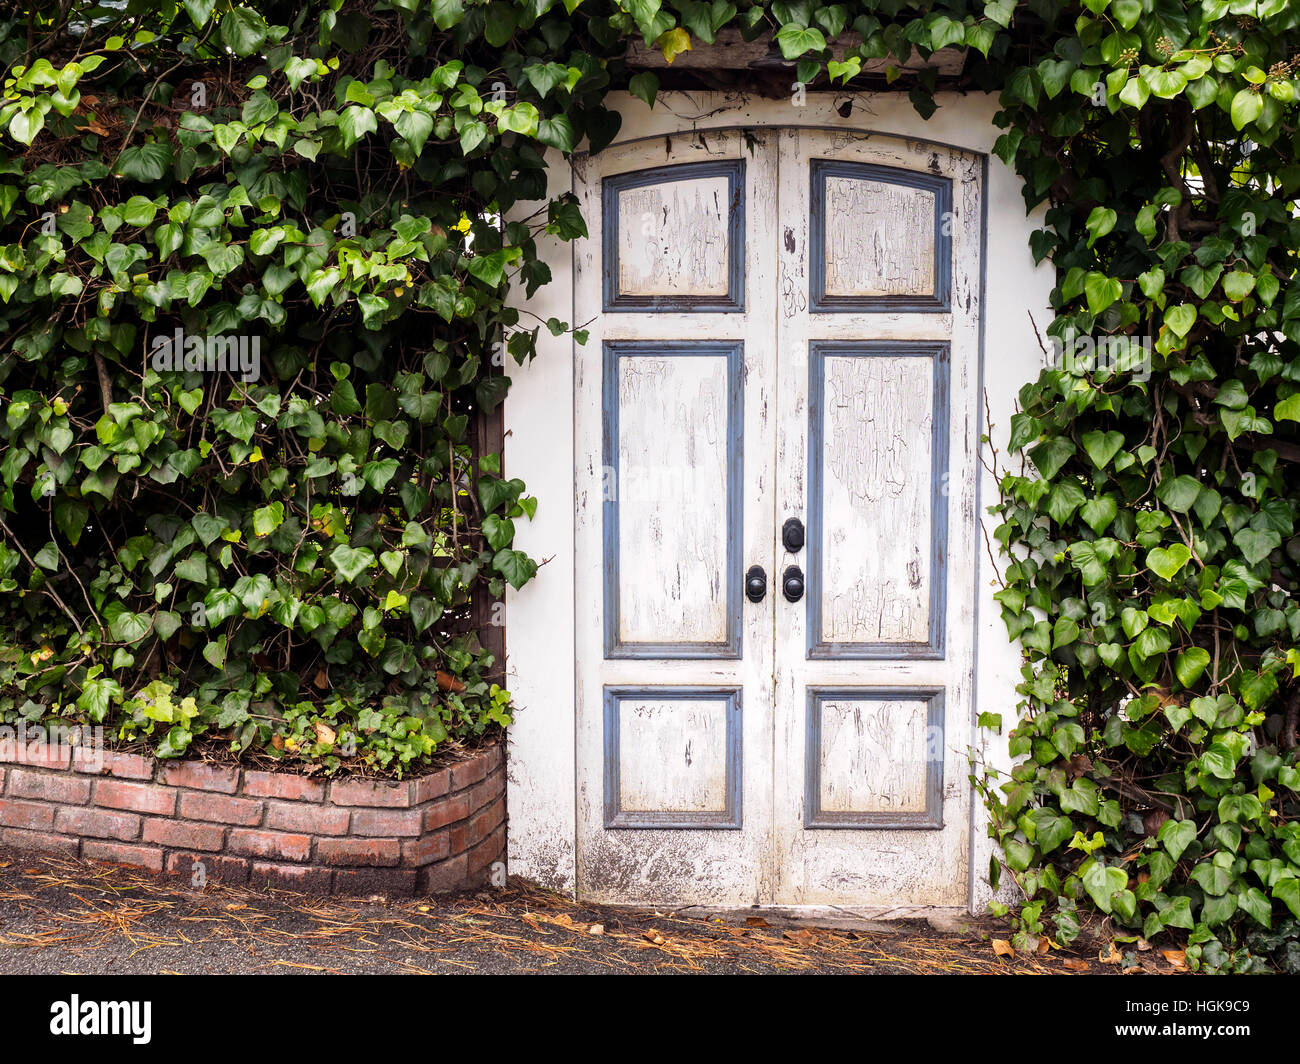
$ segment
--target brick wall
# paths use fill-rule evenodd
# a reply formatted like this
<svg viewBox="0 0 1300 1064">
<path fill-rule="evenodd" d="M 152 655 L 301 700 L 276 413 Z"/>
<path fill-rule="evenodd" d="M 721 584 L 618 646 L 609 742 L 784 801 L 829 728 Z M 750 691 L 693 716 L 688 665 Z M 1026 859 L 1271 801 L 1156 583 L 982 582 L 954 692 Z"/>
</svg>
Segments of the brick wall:
<svg viewBox="0 0 1300 1064">
<path fill-rule="evenodd" d="M 67 748 L 25 748 L 0 743 L 0 845 L 17 850 L 57 853 L 181 876 L 197 884 L 204 880 L 323 893 L 405 895 L 455 890 L 482 885 L 505 852 L 505 772 L 501 745 L 490 746 L 451 766 L 406 781 L 318 780 L 296 775 L 190 762 L 159 762 L 137 755 L 100 751 L 97 762 Z"/>
</svg>

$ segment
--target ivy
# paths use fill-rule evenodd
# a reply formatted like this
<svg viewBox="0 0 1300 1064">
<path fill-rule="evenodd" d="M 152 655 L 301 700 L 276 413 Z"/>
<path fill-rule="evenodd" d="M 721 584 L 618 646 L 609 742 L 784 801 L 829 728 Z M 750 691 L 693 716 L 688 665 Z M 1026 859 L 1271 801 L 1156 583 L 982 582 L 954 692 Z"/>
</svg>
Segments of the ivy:
<svg viewBox="0 0 1300 1064">
<path fill-rule="evenodd" d="M 1193 967 L 1244 970 L 1300 967 L 1297 728 L 1300 705 L 1300 549 L 1293 399 L 1300 393 L 1300 291 L 1294 278 L 1300 229 L 1289 203 L 1300 188 L 1295 119 L 1300 13 L 1287 2 L 1088 0 L 1083 4 L 1017 4 L 1015 19 L 1033 20 L 1041 47 L 1009 51 L 999 153 L 1023 178 L 1027 206 L 1045 205 L 1048 226 L 1031 242 L 1038 259 L 1051 258 L 1058 272 L 1040 379 L 1021 390 L 1008 453 L 1022 468 L 1002 472 L 996 537 L 1004 556 L 1002 617 L 1025 651 L 1018 720 L 1008 733 L 1016 766 L 1009 774 L 977 773 L 1002 854 L 990 874 L 1008 873 L 1021 895 L 1021 935 L 1074 939 L 1086 907 L 1106 917 L 1121 943 L 1182 937 Z"/>
</svg>

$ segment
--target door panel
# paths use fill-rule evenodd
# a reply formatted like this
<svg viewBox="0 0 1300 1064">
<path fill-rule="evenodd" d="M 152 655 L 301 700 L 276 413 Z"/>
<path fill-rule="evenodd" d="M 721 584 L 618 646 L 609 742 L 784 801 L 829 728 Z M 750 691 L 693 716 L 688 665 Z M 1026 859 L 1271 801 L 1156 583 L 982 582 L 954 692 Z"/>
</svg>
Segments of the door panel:
<svg viewBox="0 0 1300 1064">
<path fill-rule="evenodd" d="M 730 311 L 743 309 L 744 159 L 692 163 L 615 175 L 604 181 L 602 211 L 606 220 L 605 309 L 673 309 Z"/>
<path fill-rule="evenodd" d="M 948 352 L 946 343 L 813 341 L 809 345 L 809 424 L 808 545 L 810 598 L 809 657 L 942 657 L 946 546 L 947 396 Z"/>
<path fill-rule="evenodd" d="M 898 688 L 808 688 L 808 704 L 804 827 L 814 828 L 942 827 L 942 759 L 933 756 L 943 739 L 943 688 L 902 687 Z"/>
<path fill-rule="evenodd" d="M 737 657 L 740 652 L 741 579 L 738 535 L 742 521 L 743 459 L 743 346 L 739 343 L 616 341 L 604 344 L 603 406 L 605 423 L 604 544 L 606 655 L 610 657 Z"/>
<path fill-rule="evenodd" d="M 892 310 L 945 311 L 949 308 L 951 264 L 950 228 L 945 222 L 951 211 L 951 182 L 937 172 L 919 173 L 914 170 L 847 159 L 812 158 L 810 162 L 809 238 L 811 277 L 811 307 L 814 312 L 867 310 L 881 313 Z"/>
<path fill-rule="evenodd" d="M 816 130 L 721 131 L 633 143 L 575 161 L 575 187 L 592 237 L 575 251 L 575 318 L 591 335 L 575 349 L 575 433 L 581 462 L 575 473 L 578 639 L 578 885 L 586 899 L 649 904 L 898 906 L 965 904 L 970 803 L 965 752 L 970 741 L 973 646 L 981 166 L 974 156 L 887 137 Z M 806 542 L 787 551 L 779 530 L 792 517 L 806 525 Z M 759 602 L 745 596 L 745 572 L 761 566 L 768 588 Z"/>
<path fill-rule="evenodd" d="M 743 827 L 740 690 L 704 687 L 672 688 L 605 688 L 605 828 L 704 828 L 737 829 Z"/>
</svg>

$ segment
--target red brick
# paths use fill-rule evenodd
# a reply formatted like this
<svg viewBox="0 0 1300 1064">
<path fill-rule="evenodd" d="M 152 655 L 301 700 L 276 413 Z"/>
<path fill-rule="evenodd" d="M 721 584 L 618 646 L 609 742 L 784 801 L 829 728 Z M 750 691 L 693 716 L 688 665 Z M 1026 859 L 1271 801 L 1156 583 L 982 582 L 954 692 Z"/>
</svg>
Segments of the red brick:
<svg viewBox="0 0 1300 1064">
<path fill-rule="evenodd" d="M 152 872 L 161 873 L 163 869 L 163 851 L 154 847 L 87 840 L 82 845 L 82 857 L 87 860 L 99 861 L 145 869 Z"/>
<path fill-rule="evenodd" d="M 503 821 L 505 809 L 504 799 L 499 799 L 496 803 L 483 809 L 472 818 L 469 828 L 469 844 L 472 846 L 485 837 Z"/>
<path fill-rule="evenodd" d="M 423 813 L 418 809 L 404 810 L 390 810 L 357 808 L 352 815 L 351 830 L 353 834 L 368 836 L 419 836 L 422 832 Z"/>
<path fill-rule="evenodd" d="M 482 750 L 482 755 L 485 759 L 489 774 L 504 765 L 504 744 L 497 743 Z"/>
<path fill-rule="evenodd" d="M 312 893 L 330 893 L 333 873 L 327 869 L 305 866 L 283 865 L 265 862 L 253 862 L 251 874 L 251 884 L 256 887 Z"/>
<path fill-rule="evenodd" d="M 137 839 L 140 833 L 141 817 L 132 813 L 104 811 L 92 808 L 63 808 L 56 813 L 55 829 L 61 833 L 103 838 L 109 838 L 126 841 Z"/>
<path fill-rule="evenodd" d="M 35 831 L 50 831 L 54 823 L 55 806 L 34 802 L 10 800 L 0 800 L 0 823 L 6 826 Z"/>
<path fill-rule="evenodd" d="M 0 743 L 0 762 L 26 765 L 36 768 L 46 768 L 56 770 L 66 770 L 71 762 L 73 748 L 67 743 L 47 744 L 43 742 L 21 741 L 21 734 L 16 738 L 6 739 Z"/>
<path fill-rule="evenodd" d="M 48 832 L 34 832 L 10 828 L 0 829 L 0 843 L 15 850 L 59 854 L 75 856 L 79 853 L 80 843 L 79 838 L 59 836 Z"/>
<path fill-rule="evenodd" d="M 335 805 L 401 808 L 409 807 L 412 803 L 412 787 L 409 781 L 398 783 L 387 781 L 357 780 L 334 781 L 330 788 L 330 799 Z"/>
<path fill-rule="evenodd" d="M 0 793 L 3 793 L 4 788 L 5 774 L 5 770 L 2 768 L 0 768 Z"/>
<path fill-rule="evenodd" d="M 218 855 L 185 853 L 171 853 L 167 859 L 167 873 L 188 879 L 192 887 L 200 888 L 210 881 L 217 881 L 231 885 L 238 885 L 248 882 L 249 864 L 245 859 Z M 195 878 L 196 864 L 202 868 L 201 881 L 197 882 Z"/>
<path fill-rule="evenodd" d="M 317 859 L 325 864 L 336 866 L 396 866 L 400 860 L 400 842 L 394 839 L 328 838 L 319 840 L 317 844 Z"/>
<path fill-rule="evenodd" d="M 48 771 L 14 768 L 8 772 L 7 794 L 11 797 L 36 798 L 66 804 L 84 804 L 90 796 L 91 785 L 90 781 Z"/>
<path fill-rule="evenodd" d="M 504 793 L 504 772 L 497 772 L 489 776 L 479 783 L 468 789 L 470 811 L 477 811 L 489 805 Z"/>
<path fill-rule="evenodd" d="M 167 765 L 163 771 L 163 782 L 173 786 L 179 786 L 198 790 L 213 791 L 225 794 L 234 794 L 238 788 L 240 772 L 237 766 L 214 765 L 195 762 L 183 762 Z"/>
<path fill-rule="evenodd" d="M 237 798 L 213 794 L 191 793 L 182 793 L 180 804 L 180 817 L 248 826 L 260 825 L 265 804 L 260 800 Z"/>
<path fill-rule="evenodd" d="M 351 816 L 350 810 L 308 803 L 276 802 L 267 802 L 266 827 L 277 830 L 294 831 L 317 835 L 342 835 L 347 833 Z"/>
<path fill-rule="evenodd" d="M 178 791 L 164 786 L 106 780 L 99 780 L 95 789 L 95 805 L 166 816 L 171 816 L 175 811 Z"/>
<path fill-rule="evenodd" d="M 108 751 L 97 749 L 93 753 L 84 748 L 79 748 L 74 754 L 72 767 L 78 772 L 96 774 L 126 779 L 143 780 L 152 779 L 154 772 L 154 760 L 141 755 Z"/>
<path fill-rule="evenodd" d="M 275 798 L 319 802 L 324 800 L 326 787 L 324 783 L 310 779 L 304 776 L 285 773 L 245 771 L 243 792 L 246 796 Z"/>
<path fill-rule="evenodd" d="M 213 824 L 192 823 L 179 820 L 149 819 L 144 822 L 142 839 L 146 842 L 185 849 L 216 852 L 224 845 L 225 827 Z"/>
<path fill-rule="evenodd" d="M 231 829 L 228 845 L 231 852 L 260 857 L 271 857 L 292 861 L 306 861 L 310 855 L 312 839 L 307 835 L 244 829 Z"/>
<path fill-rule="evenodd" d="M 475 756 L 469 760 L 452 766 L 451 771 L 451 787 L 453 791 L 458 791 L 477 783 L 485 778 L 488 773 L 488 763 L 486 758 L 482 756 Z"/>
<path fill-rule="evenodd" d="M 340 895 L 349 895 L 367 897 L 377 894 L 408 897 L 417 892 L 417 872 L 413 869 L 386 869 L 340 869 L 335 875 L 333 893 Z"/>
<path fill-rule="evenodd" d="M 466 818 L 470 812 L 468 796 L 464 794 L 459 794 L 432 804 L 424 809 L 424 830 L 429 831 L 436 830 L 449 824 Z"/>
<path fill-rule="evenodd" d="M 414 803 L 418 805 L 447 794 L 450 788 L 450 772 L 446 769 L 441 769 L 413 780 L 414 794 Z"/>
<path fill-rule="evenodd" d="M 406 866 L 423 866 L 446 858 L 449 854 L 449 839 L 446 832 L 436 832 L 402 843 L 402 864 Z"/>
<path fill-rule="evenodd" d="M 468 877 L 468 864 L 466 855 L 460 854 L 445 861 L 420 869 L 417 881 L 417 890 L 421 893 L 438 893 L 465 889 Z"/>
<path fill-rule="evenodd" d="M 494 863 L 499 860 L 504 852 L 504 830 L 496 829 L 468 852 L 468 871 L 471 876 L 489 867 Z"/>
</svg>

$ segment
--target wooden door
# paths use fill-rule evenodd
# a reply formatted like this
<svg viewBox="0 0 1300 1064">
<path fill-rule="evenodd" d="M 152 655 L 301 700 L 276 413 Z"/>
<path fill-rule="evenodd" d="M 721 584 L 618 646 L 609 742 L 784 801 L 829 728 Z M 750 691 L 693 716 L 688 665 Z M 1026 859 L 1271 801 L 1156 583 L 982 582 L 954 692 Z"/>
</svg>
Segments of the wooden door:
<svg viewBox="0 0 1300 1064">
<path fill-rule="evenodd" d="M 976 483 L 979 438 L 980 166 L 974 156 L 891 138 L 788 129 L 780 134 L 781 214 L 776 523 L 798 517 L 808 528 L 803 551 L 782 553 L 780 568 L 796 565 L 807 574 L 801 601 L 776 601 L 774 902 L 793 905 L 890 906 L 967 904 L 970 817 L 969 767 L 975 615 Z"/>
<path fill-rule="evenodd" d="M 776 221 L 776 155 L 772 138 L 729 131 L 645 142 L 607 151 L 574 170 L 590 237 L 575 258 L 575 320 L 589 328 L 588 341 L 575 349 L 577 622 L 578 884 L 582 896 L 607 901 L 664 904 L 748 905 L 771 894 L 773 675 L 772 611 L 744 598 L 744 570 L 757 563 L 770 573 L 774 555 L 770 533 L 776 374 L 775 258 L 762 236 Z"/>
<path fill-rule="evenodd" d="M 965 903 L 969 802 L 964 755 L 970 732 L 978 299 L 979 171 L 974 157 L 893 139 L 813 130 L 734 130 L 637 142 L 578 162 L 574 177 L 591 235 L 575 255 L 575 320 L 590 336 L 575 349 L 578 842 L 578 892 L 594 900 L 648 904 L 949 905 Z"/>
</svg>

